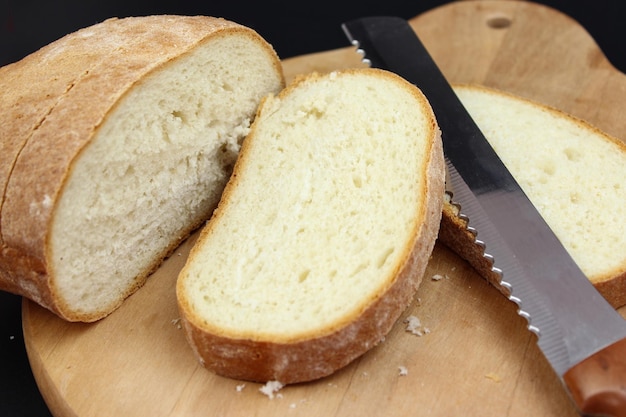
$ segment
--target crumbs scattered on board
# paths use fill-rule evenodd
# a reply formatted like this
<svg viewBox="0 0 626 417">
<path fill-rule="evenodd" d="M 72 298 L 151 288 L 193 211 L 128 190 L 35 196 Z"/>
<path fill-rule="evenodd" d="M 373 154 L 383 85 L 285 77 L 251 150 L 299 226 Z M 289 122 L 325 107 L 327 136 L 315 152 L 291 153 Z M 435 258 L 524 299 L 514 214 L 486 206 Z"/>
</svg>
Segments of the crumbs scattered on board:
<svg viewBox="0 0 626 417">
<path fill-rule="evenodd" d="M 176 318 L 178 319 L 174 319 L 170 322 L 178 329 L 182 329 L 181 318 Z"/>
<path fill-rule="evenodd" d="M 408 375 L 408 371 L 407 367 L 403 366 L 398 366 L 399 376 L 404 376 Z"/>
<path fill-rule="evenodd" d="M 444 274 L 435 274 L 430 278 L 434 281 L 439 281 L 445 279 L 449 279 L 449 276 Z"/>
<path fill-rule="evenodd" d="M 296 408 L 298 404 L 296 403 L 290 403 L 289 407 L 290 409 L 294 409 Z M 305 403 L 308 400 L 304 399 L 302 399 L 298 402 L 301 404 Z"/>
<path fill-rule="evenodd" d="M 430 329 L 427 327 L 423 327 L 421 321 L 417 316 L 412 315 L 407 317 L 404 321 L 404 323 L 407 323 L 405 331 L 417 336 L 422 336 L 426 334 L 430 333 Z"/>
<path fill-rule="evenodd" d="M 259 388 L 260 392 L 265 395 L 271 400 L 275 398 L 282 399 L 283 395 L 277 392 L 286 386 L 278 381 L 268 381 L 267 383 Z M 307 399 L 302 398 L 297 402 L 292 402 L 288 405 L 290 409 L 295 409 L 299 404 L 303 404 L 307 402 Z M 236 386 L 236 392 L 242 392 L 247 384 L 243 383 Z M 333 385 L 336 387 L 336 384 L 332 384 Z M 331 384 L 329 382 L 329 387 Z"/>
<path fill-rule="evenodd" d="M 282 389 L 284 385 L 278 381 L 268 381 L 267 383 L 260 388 L 259 389 L 260 392 L 267 396 L 271 399 L 278 398 L 282 398 L 282 394 L 278 393 L 279 394 L 275 394 Z"/>
</svg>

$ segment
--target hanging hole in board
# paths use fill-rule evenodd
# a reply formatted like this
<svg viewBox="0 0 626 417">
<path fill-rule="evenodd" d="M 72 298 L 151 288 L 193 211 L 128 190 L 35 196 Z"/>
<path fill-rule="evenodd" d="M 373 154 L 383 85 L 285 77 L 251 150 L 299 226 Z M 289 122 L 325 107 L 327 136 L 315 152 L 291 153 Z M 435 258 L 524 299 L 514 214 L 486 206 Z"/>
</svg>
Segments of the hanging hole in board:
<svg viewBox="0 0 626 417">
<path fill-rule="evenodd" d="M 498 16 L 493 16 L 488 18 L 486 22 L 489 27 L 495 29 L 504 29 L 510 27 L 512 23 L 512 19 L 506 16 L 500 15 L 496 15 Z"/>
</svg>

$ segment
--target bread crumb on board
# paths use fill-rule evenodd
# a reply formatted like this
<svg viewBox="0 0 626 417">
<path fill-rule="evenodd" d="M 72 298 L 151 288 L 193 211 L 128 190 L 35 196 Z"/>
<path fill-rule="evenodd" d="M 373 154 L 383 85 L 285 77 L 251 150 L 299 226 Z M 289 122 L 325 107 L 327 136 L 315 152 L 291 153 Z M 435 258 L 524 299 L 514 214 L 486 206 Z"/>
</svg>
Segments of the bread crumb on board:
<svg viewBox="0 0 626 417">
<path fill-rule="evenodd" d="M 260 388 L 259 387 L 259 391 L 265 395 L 267 395 L 270 399 L 274 399 L 275 397 L 279 398 L 283 398 L 281 394 L 275 394 L 282 389 L 284 385 L 281 382 L 277 381 L 268 381 L 267 383 Z"/>
<path fill-rule="evenodd" d="M 175 318 L 177 319 L 173 319 L 171 322 L 178 330 L 182 329 L 181 318 Z"/>
<path fill-rule="evenodd" d="M 399 366 L 398 368 L 399 372 L 399 376 L 404 376 L 408 375 L 408 371 L 407 367 L 403 366 Z"/>
<path fill-rule="evenodd" d="M 435 274 L 430 278 L 434 281 L 439 281 L 445 279 L 449 279 L 449 276 L 444 274 Z"/>
<path fill-rule="evenodd" d="M 298 404 L 298 403 L 292 402 L 294 403 L 290 403 L 289 407 L 290 409 L 294 409 L 297 408 Z M 304 399 L 301 399 L 299 402 L 300 405 L 301 404 L 305 403 L 308 400 Z"/>
<path fill-rule="evenodd" d="M 412 315 L 407 317 L 404 321 L 407 325 L 405 331 L 417 336 L 422 336 L 426 334 L 430 333 L 430 329 L 427 327 L 423 327 L 421 321 L 417 316 Z"/>
<path fill-rule="evenodd" d="M 245 389 L 246 384 L 244 383 L 240 384 L 239 383 L 236 387 L 236 391 L 239 392 L 243 391 L 244 387 Z"/>
</svg>

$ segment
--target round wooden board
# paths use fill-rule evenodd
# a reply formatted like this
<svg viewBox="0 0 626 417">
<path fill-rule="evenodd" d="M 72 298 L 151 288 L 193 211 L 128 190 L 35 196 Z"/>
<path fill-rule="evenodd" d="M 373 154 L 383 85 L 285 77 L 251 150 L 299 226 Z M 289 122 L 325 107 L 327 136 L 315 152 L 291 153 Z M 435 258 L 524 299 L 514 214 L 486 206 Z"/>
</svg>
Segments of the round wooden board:
<svg viewBox="0 0 626 417">
<path fill-rule="evenodd" d="M 373 416 L 390 415 L 577 416 L 561 385 L 536 346 L 535 337 L 526 330 L 526 322 L 516 314 L 516 308 L 445 246 L 436 246 L 416 300 L 404 314 L 417 316 L 429 331 L 420 337 L 407 332 L 401 319 L 383 343 L 336 374 L 315 382 L 284 387 L 273 400 L 258 391 L 262 385 L 221 378 L 198 365 L 180 329 L 174 289 L 176 278 L 196 235 L 187 240 L 138 291 L 110 316 L 94 324 L 66 323 L 34 303 L 25 301 L 23 311 L 25 341 L 35 378 L 54 416 L 256 416 Z M 462 1 L 440 7 L 413 19 L 411 23 L 450 81 L 479 83 L 506 90 L 556 107 L 580 117 L 617 137 L 626 138 L 626 120 L 621 113 L 626 103 L 626 77 L 611 67 L 588 34 L 575 22 L 553 10 L 532 3 L 511 1 Z M 361 65 L 352 47 L 284 60 L 288 80 L 299 74 Z M 445 276 L 440 280 L 430 279 L 436 274 Z M 409 372 L 401 376 L 401 366 Z"/>
</svg>

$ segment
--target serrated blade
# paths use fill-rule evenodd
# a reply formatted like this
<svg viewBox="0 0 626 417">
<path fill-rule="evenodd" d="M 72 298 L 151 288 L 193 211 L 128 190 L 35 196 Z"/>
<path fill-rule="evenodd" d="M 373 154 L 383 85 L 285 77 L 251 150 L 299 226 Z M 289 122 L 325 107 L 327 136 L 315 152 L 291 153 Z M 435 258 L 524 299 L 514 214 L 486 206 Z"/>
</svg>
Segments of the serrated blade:
<svg viewBox="0 0 626 417">
<path fill-rule="evenodd" d="M 571 369 L 589 357 L 626 338 L 626 323 L 596 290 L 575 263 L 504 165 L 468 113 L 407 21 L 393 17 L 369 17 L 346 23 L 342 26 L 349 39 L 364 56 L 363 61 L 374 67 L 390 70 L 418 86 L 429 100 L 441 129 L 450 182 L 454 191 L 453 200 L 460 205 L 462 215 L 468 217 L 470 229 L 476 234 L 477 243 L 485 247 L 486 257 L 493 261 L 493 269 L 502 276 L 501 285 L 509 290 L 511 300 L 518 304 L 520 315 L 528 319 L 528 328 L 538 336 L 538 345 L 561 379 Z M 622 387 L 623 392 L 626 399 L 626 387 Z"/>
</svg>

